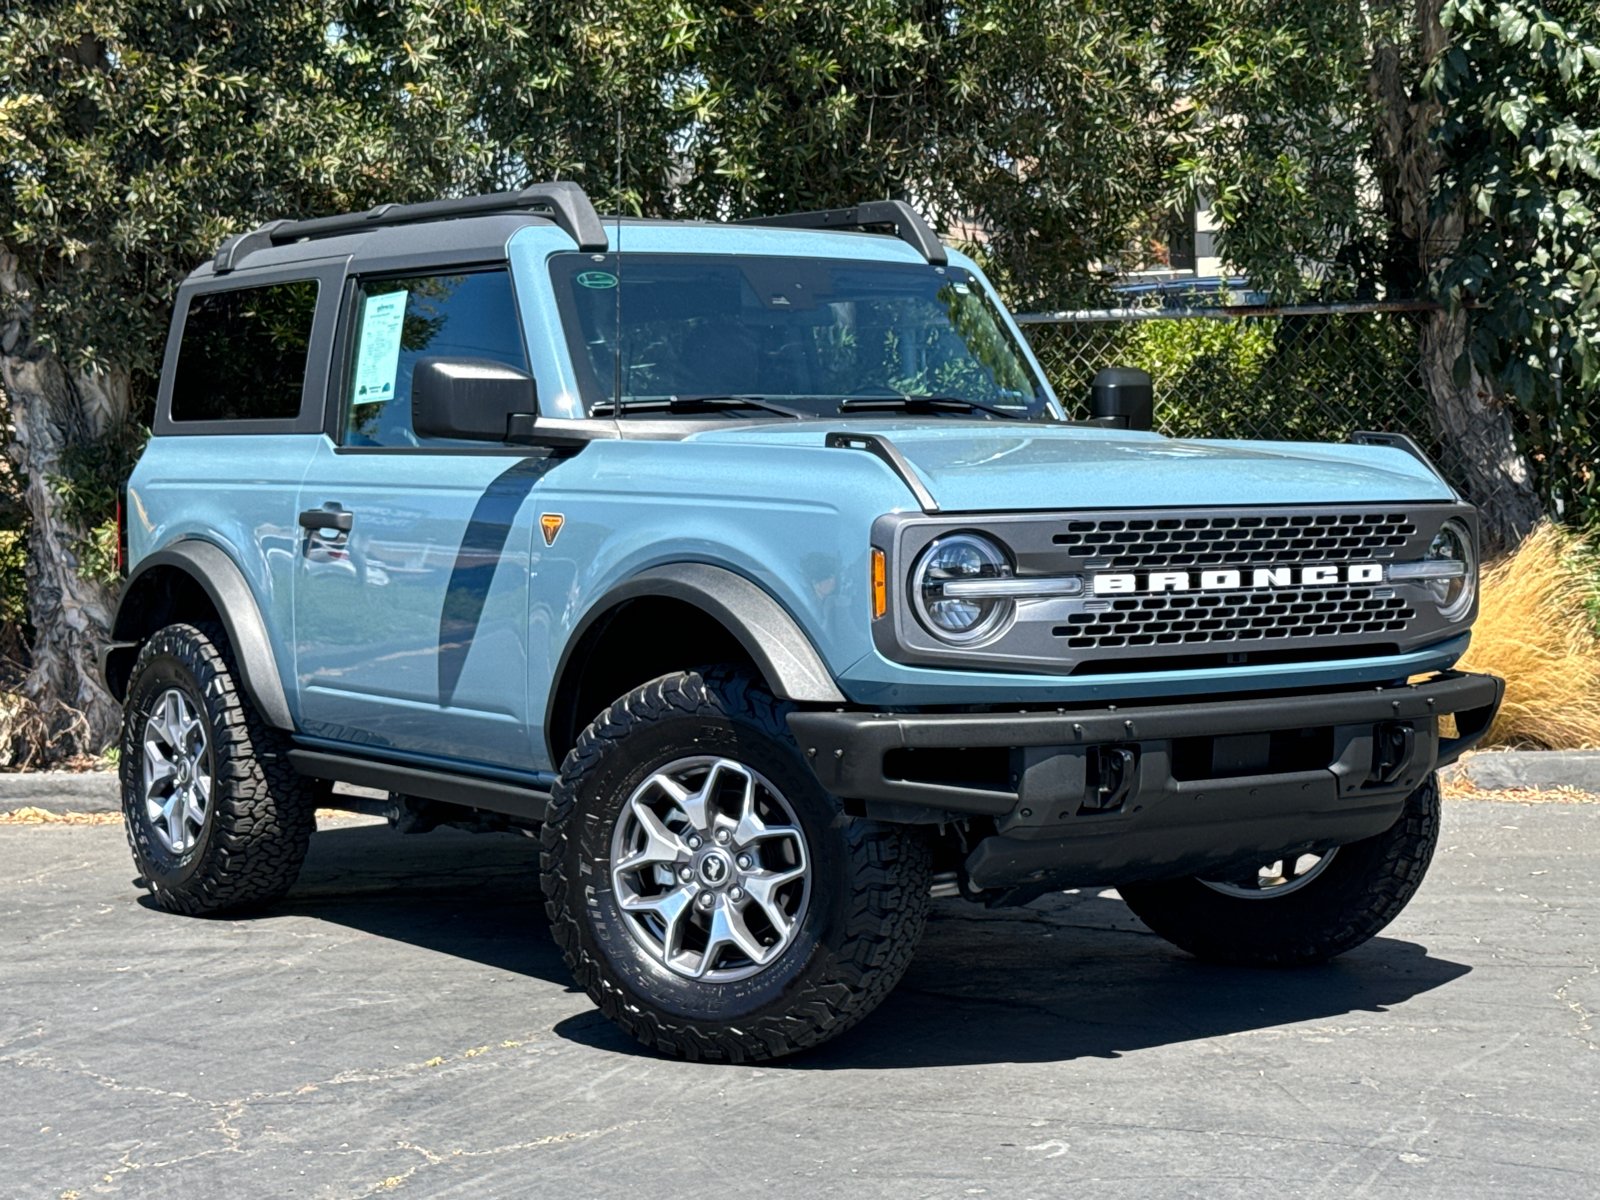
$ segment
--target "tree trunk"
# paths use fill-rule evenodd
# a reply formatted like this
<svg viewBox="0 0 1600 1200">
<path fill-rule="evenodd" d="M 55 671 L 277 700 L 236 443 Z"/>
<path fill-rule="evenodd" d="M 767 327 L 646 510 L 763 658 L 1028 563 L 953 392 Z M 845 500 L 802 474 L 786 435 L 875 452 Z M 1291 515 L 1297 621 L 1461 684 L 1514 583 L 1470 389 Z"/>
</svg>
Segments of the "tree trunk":
<svg viewBox="0 0 1600 1200">
<path fill-rule="evenodd" d="M 1481 512 L 1484 547 L 1492 552 L 1514 549 L 1544 515 L 1528 462 L 1517 445 L 1504 392 L 1497 381 L 1471 366 L 1464 387 L 1455 382 L 1455 364 L 1467 352 L 1470 312 L 1426 312 L 1419 321 L 1419 349 L 1424 385 L 1431 400 L 1433 433 L 1444 449 L 1442 468 Z M 1376 149 L 1378 183 L 1398 241 L 1414 249 L 1422 278 L 1427 279 L 1459 246 L 1467 215 L 1460 211 L 1439 211 L 1434 201 L 1438 156 L 1431 134 L 1441 116 L 1441 106 L 1422 91 L 1420 80 L 1434 60 L 1448 49 L 1448 33 L 1438 21 L 1442 0 L 1416 0 L 1416 46 L 1408 49 L 1380 42 L 1374 49 L 1368 90 L 1380 109 Z"/>
<path fill-rule="evenodd" d="M 1437 312 L 1422 314 L 1420 341 L 1422 373 L 1432 403 L 1435 434 L 1444 451 L 1441 468 L 1464 489 L 1466 498 L 1479 508 L 1483 546 L 1488 553 L 1512 550 L 1531 533 L 1543 515 L 1543 507 L 1536 492 L 1528 462 L 1518 448 L 1504 396 L 1496 382 L 1472 367 L 1464 387 L 1454 383 L 1454 366 L 1466 350 L 1467 312 Z"/>
<path fill-rule="evenodd" d="M 21 692 L 27 708 L 29 757 L 45 762 L 101 752 L 117 734 L 121 709 L 100 683 L 95 661 L 97 647 L 109 638 L 115 595 L 105 584 L 79 578 L 77 548 L 89 531 L 65 520 L 50 478 L 59 474 L 63 449 L 98 438 L 128 415 L 130 394 L 127 377 L 114 374 L 85 375 L 69 371 L 58 357 L 35 339 L 33 327 L 33 286 L 9 248 L 0 242 L 0 309 L 7 321 L 0 329 L 0 374 L 10 406 L 13 432 L 11 454 L 22 479 L 30 521 L 27 568 L 28 608 L 35 631 L 31 668 Z"/>
</svg>

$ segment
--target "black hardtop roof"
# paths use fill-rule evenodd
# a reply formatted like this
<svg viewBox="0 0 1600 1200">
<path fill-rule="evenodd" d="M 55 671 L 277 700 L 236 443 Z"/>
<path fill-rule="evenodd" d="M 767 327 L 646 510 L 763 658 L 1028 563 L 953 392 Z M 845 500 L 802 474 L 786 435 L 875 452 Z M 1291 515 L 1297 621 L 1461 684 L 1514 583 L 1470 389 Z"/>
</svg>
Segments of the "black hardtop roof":
<svg viewBox="0 0 1600 1200">
<path fill-rule="evenodd" d="M 583 189 L 570 181 L 554 181 L 517 190 L 404 205 L 384 204 L 362 212 L 299 220 L 276 220 L 222 242 L 211 265 L 213 274 L 225 274 L 244 264 L 243 260 L 266 251 L 293 246 L 305 249 L 300 253 L 271 255 L 270 260 L 278 262 L 339 253 L 345 246 L 319 244 L 406 226 L 452 222 L 455 234 L 478 240 L 470 231 L 484 217 L 521 217 L 511 227 L 543 219 L 563 229 L 583 252 L 605 252 L 609 245 L 604 225 Z M 846 230 L 887 226 L 931 263 L 943 265 L 947 257 L 938 236 L 918 213 L 903 201 L 873 201 L 847 208 L 746 219 L 739 224 Z M 498 232 L 505 222 L 486 222 Z"/>
</svg>

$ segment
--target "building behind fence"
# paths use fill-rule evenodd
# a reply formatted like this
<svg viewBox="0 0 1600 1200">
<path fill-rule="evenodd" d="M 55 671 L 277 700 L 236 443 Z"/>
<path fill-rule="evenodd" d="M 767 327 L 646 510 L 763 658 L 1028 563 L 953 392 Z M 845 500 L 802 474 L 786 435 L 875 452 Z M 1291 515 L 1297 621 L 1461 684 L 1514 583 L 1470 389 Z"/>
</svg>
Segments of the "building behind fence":
<svg viewBox="0 0 1600 1200">
<path fill-rule="evenodd" d="M 1149 308 L 1020 315 L 1018 319 L 1070 416 L 1087 418 L 1090 383 L 1098 369 L 1116 364 L 1149 370 L 1155 391 L 1157 429 L 1175 437 L 1342 441 L 1357 430 L 1403 432 L 1413 437 L 1462 493 L 1474 498 L 1460 450 L 1439 440 L 1421 373 L 1418 322 L 1432 304 L 1408 301 L 1271 308 Z"/>
</svg>

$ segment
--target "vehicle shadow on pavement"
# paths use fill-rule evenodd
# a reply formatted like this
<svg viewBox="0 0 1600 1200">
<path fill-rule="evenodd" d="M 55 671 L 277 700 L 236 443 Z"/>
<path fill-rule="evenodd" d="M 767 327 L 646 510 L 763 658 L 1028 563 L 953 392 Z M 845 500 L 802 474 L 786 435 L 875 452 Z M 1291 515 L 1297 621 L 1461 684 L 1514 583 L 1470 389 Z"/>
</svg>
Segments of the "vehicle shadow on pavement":
<svg viewBox="0 0 1600 1200">
<path fill-rule="evenodd" d="M 1471 968 L 1433 956 L 1416 943 L 1383 935 L 1325 966 L 1288 971 L 1223 968 L 1198 962 L 1153 936 L 1114 894 L 1087 890 L 1044 897 L 1027 908 L 991 911 L 959 900 L 937 900 L 916 958 L 895 992 L 859 1026 L 824 1046 L 781 1063 L 791 1070 L 889 1069 L 1115 1057 L 1129 1051 L 1299 1023 L 1326 1021 L 1344 1026 L 1458 979 Z M 294 891 L 265 917 L 303 916 L 560 985 L 574 987 L 551 937 L 539 886 L 537 841 L 500 835 L 477 836 L 445 828 L 417 837 L 400 837 L 381 824 L 320 830 Z M 559 1021 L 553 1031 L 576 1043 L 623 1054 L 652 1054 L 595 1011 Z"/>
<path fill-rule="evenodd" d="M 1324 1021 L 1345 1026 L 1463 977 L 1471 967 L 1430 956 L 1424 946 L 1381 936 L 1330 964 L 1290 971 L 1225 968 L 1198 962 L 1149 933 L 1118 898 L 1089 895 L 1044 911 L 1037 908 L 992 912 L 958 901 L 939 901 L 915 960 L 895 992 L 856 1028 L 819 1048 L 775 1064 L 791 1070 L 894 1069 L 1117 1057 L 1125 1052 L 1293 1024 Z M 554 1031 L 572 1040 L 621 1053 L 649 1053 L 596 1013 L 559 1022 Z M 1321 1036 L 1314 1026 L 1297 1036 Z"/>
<path fill-rule="evenodd" d="M 318 830 L 297 883 L 286 900 L 272 907 L 267 916 L 307 916 L 376 936 L 573 988 L 572 980 L 551 937 L 539 880 L 539 843 L 533 839 L 503 835 L 475 835 L 444 827 L 419 836 L 399 836 L 385 825 L 360 825 Z"/>
</svg>

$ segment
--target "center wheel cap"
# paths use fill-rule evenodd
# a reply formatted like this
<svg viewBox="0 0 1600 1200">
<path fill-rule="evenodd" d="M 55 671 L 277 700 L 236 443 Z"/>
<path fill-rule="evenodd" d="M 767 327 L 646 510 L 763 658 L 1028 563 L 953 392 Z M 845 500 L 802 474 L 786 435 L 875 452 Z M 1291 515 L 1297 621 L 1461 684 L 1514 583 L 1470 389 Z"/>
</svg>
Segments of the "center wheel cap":
<svg viewBox="0 0 1600 1200">
<path fill-rule="evenodd" d="M 697 867 L 697 873 L 702 883 L 711 888 L 720 888 L 732 878 L 733 866 L 728 856 L 720 850 L 712 850 L 704 854 Z"/>
</svg>

